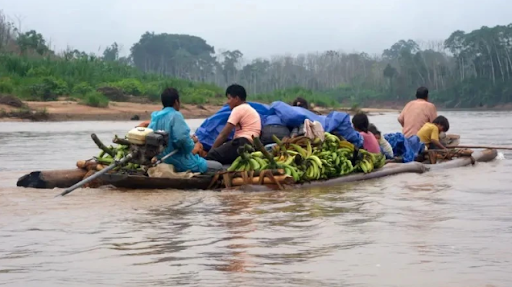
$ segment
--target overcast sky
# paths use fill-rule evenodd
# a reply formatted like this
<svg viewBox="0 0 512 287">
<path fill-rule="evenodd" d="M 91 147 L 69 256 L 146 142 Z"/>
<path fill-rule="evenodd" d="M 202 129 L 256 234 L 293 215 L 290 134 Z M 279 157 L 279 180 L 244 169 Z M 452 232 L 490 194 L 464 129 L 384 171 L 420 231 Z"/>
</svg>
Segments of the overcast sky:
<svg viewBox="0 0 512 287">
<path fill-rule="evenodd" d="M 470 31 L 484 26 L 504 25 L 512 23 L 512 0 L 313 0 L 219 0 L 215 1 L 193 0 L 0 0 L 0 9 L 13 20 L 20 16 L 23 30 L 34 29 L 43 34 L 57 50 L 65 49 L 67 45 L 89 52 L 97 52 L 115 41 L 124 46 L 124 52 L 128 53 L 130 48 L 144 32 L 188 34 L 200 36 L 216 49 L 240 49 L 248 59 L 287 53 L 295 54 L 333 49 L 347 52 L 360 51 L 379 54 L 399 39 L 428 40 L 445 40 L 455 29 Z"/>
</svg>

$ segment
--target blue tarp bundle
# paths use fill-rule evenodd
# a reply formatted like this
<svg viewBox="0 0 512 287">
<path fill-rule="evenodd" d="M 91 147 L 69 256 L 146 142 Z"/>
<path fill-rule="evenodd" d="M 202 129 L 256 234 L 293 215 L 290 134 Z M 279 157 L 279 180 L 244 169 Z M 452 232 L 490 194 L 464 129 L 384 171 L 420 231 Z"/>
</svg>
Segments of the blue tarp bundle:
<svg viewBox="0 0 512 287">
<path fill-rule="evenodd" d="M 359 132 L 355 131 L 353 128 L 349 114 L 342 112 L 337 112 L 335 111 L 328 114 L 325 120 L 324 129 L 327 132 L 335 134 L 340 135 L 348 141 L 360 148 L 363 146 L 363 139 Z"/>
<path fill-rule="evenodd" d="M 419 153 L 425 149 L 425 145 L 420 141 L 419 137 L 415 135 L 408 138 L 405 138 L 403 134 L 399 132 L 395 133 L 385 134 L 384 137 L 389 143 L 393 150 L 395 157 L 400 156 L 403 158 L 403 163 L 414 161 L 416 157 Z"/>
<path fill-rule="evenodd" d="M 316 121 L 320 122 L 324 127 L 325 123 L 325 116 L 322 116 L 301 107 L 293 106 L 286 103 L 279 101 L 271 103 L 268 115 L 274 115 L 281 119 L 284 126 L 291 127 L 298 127 L 303 124 L 305 119 L 308 119 L 312 121 Z M 269 124 L 266 121 L 265 125 Z"/>
<path fill-rule="evenodd" d="M 358 147 L 362 146 L 363 140 L 360 134 L 353 129 L 350 119 L 350 117 L 347 113 L 339 112 L 332 112 L 326 116 L 318 115 L 304 108 L 291 106 L 281 101 L 275 101 L 270 106 L 259 103 L 248 102 L 260 115 L 262 122 L 262 126 L 269 125 L 283 125 L 291 128 L 300 126 L 307 119 L 320 122 L 326 132 L 334 133 L 341 136 Z M 231 112 L 226 104 L 215 114 L 204 121 L 195 133 L 205 150 L 209 150 L 217 137 L 224 127 Z M 234 132 L 232 132 L 227 140 L 232 139 Z"/>
</svg>

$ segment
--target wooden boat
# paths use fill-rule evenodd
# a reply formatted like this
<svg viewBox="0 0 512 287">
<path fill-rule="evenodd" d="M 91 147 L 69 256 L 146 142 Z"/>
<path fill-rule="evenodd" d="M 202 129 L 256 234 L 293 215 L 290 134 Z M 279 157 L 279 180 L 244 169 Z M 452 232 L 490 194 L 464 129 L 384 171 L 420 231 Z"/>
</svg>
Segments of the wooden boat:
<svg viewBox="0 0 512 287">
<path fill-rule="evenodd" d="M 357 173 L 330 179 L 298 184 L 285 181 L 280 182 L 265 178 L 248 176 L 231 178 L 228 188 L 247 190 L 295 189 L 319 186 L 326 186 L 372 179 L 404 173 L 423 173 L 428 171 L 466 166 L 480 162 L 486 162 L 494 160 L 497 156 L 497 149 L 486 149 L 472 153 L 468 152 L 448 157 L 445 151 L 430 151 L 425 162 L 395 163 L 388 163 L 382 168 L 367 174 Z M 104 185 L 111 185 L 115 187 L 126 189 L 157 189 L 202 190 L 221 190 L 227 188 L 211 185 L 216 175 L 210 174 L 201 175 L 188 178 L 156 178 L 139 175 L 117 174 L 105 174 L 89 187 L 96 187 Z M 26 187 L 51 189 L 56 188 L 67 188 L 81 181 L 86 175 L 87 171 L 78 168 L 69 170 L 39 171 L 32 172 L 21 177 L 17 182 L 17 186 Z M 274 176 L 279 178 L 279 172 Z"/>
</svg>

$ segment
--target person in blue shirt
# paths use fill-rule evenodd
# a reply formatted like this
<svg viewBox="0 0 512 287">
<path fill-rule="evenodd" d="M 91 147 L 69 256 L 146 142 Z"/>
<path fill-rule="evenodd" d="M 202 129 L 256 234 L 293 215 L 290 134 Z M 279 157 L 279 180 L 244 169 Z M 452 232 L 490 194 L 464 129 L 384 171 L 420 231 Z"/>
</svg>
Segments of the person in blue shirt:
<svg viewBox="0 0 512 287">
<path fill-rule="evenodd" d="M 171 156 L 164 161 L 167 164 L 172 164 L 177 172 L 191 171 L 197 173 L 215 172 L 223 169 L 222 164 L 215 161 L 206 160 L 198 155 L 192 153 L 195 144 L 190 134 L 190 129 L 180 111 L 180 105 L 179 94 L 177 90 L 173 88 L 166 88 L 161 95 L 161 99 L 163 107 L 162 111 L 156 111 L 151 114 L 151 120 L 147 128 L 155 130 L 163 130 L 169 133 L 169 143 L 167 147 L 157 158 L 159 159 L 171 152 L 177 149 L 177 153 Z"/>
</svg>

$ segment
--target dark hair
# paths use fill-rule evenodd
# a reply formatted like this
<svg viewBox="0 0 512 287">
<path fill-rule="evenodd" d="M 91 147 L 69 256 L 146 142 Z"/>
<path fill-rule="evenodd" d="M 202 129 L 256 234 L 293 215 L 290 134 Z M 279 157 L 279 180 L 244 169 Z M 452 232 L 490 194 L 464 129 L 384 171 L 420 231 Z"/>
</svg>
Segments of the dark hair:
<svg viewBox="0 0 512 287">
<path fill-rule="evenodd" d="M 439 116 L 435 118 L 432 123 L 435 124 L 441 125 L 443 127 L 443 131 L 446 132 L 448 131 L 450 126 L 447 118 L 443 116 Z"/>
<path fill-rule="evenodd" d="M 380 137 L 381 133 L 374 124 L 369 124 L 368 131 L 371 133 L 375 135 L 379 135 Z"/>
<path fill-rule="evenodd" d="M 226 96 L 230 95 L 232 97 L 237 97 L 241 99 L 239 100 L 246 101 L 247 96 L 245 88 L 243 86 L 236 84 L 231 84 L 226 90 Z"/>
<path fill-rule="evenodd" d="M 425 87 L 419 87 L 416 92 L 416 98 L 421 99 L 427 99 L 428 97 L 429 92 L 427 88 Z"/>
<path fill-rule="evenodd" d="M 173 107 L 173 106 L 177 100 L 179 103 L 179 94 L 177 90 L 173 88 L 167 88 L 162 92 L 161 97 L 161 101 L 163 106 L 166 107 Z"/>
<path fill-rule="evenodd" d="M 298 106 L 302 107 L 306 109 L 309 109 L 309 106 L 307 100 L 305 100 L 305 99 L 301 97 L 297 97 L 292 103 L 292 106 Z"/>
<path fill-rule="evenodd" d="M 354 127 L 355 128 L 364 132 L 368 132 L 369 124 L 369 120 L 366 114 L 364 113 L 358 113 L 354 115 L 352 119 L 352 123 Z"/>
</svg>

